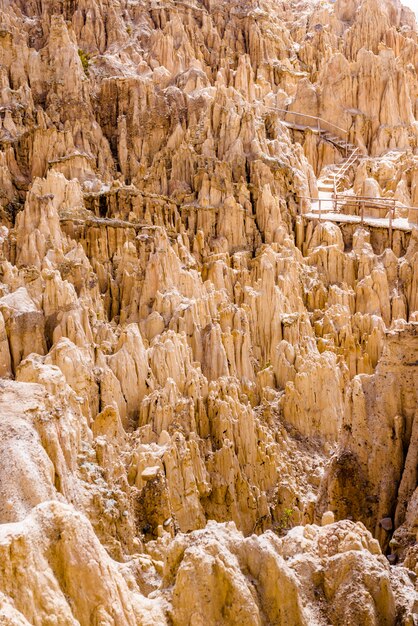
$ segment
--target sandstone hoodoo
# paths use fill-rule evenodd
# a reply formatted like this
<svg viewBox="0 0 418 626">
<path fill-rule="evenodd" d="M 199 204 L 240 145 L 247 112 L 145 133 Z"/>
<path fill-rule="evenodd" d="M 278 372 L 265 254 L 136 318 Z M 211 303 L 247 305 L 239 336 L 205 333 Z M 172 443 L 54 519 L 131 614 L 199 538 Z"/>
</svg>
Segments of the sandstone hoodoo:
<svg viewBox="0 0 418 626">
<path fill-rule="evenodd" d="M 395 0 L 0 0 L 0 625 L 13 626 L 415 626 L 418 622 L 418 31 L 414 13 Z"/>
</svg>

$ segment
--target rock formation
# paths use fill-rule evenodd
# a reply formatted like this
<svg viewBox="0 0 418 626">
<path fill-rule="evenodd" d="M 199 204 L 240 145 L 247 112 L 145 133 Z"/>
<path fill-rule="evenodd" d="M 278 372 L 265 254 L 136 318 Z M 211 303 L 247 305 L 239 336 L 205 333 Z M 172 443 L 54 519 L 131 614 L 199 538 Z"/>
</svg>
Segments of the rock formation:
<svg viewBox="0 0 418 626">
<path fill-rule="evenodd" d="M 0 623 L 7 625 L 140 625 L 415 626 L 418 612 L 418 240 L 417 27 L 414 15 L 397 0 L 193 0 L 187 3 L 167 0 L 0 0 Z M 318 198 L 318 179 L 345 159 L 340 140 L 357 147 L 361 158 L 343 179 L 350 214 L 355 196 L 377 197 L 396 204 L 395 216 L 407 224 L 389 236 L 387 229 L 306 219 L 300 212 L 307 197 Z M 319 132 L 311 116 L 341 136 Z"/>
</svg>

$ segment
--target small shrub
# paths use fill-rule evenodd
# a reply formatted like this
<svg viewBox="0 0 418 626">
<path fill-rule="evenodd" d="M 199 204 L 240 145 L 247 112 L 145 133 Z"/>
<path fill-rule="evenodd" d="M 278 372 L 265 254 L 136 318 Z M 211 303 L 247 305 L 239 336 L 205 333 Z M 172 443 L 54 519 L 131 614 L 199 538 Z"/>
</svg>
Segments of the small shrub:
<svg viewBox="0 0 418 626">
<path fill-rule="evenodd" d="M 89 76 L 89 72 L 90 56 L 89 54 L 84 52 L 84 51 L 80 49 L 79 48 L 78 53 L 83 69 L 86 76 Z"/>
<path fill-rule="evenodd" d="M 131 25 L 127 25 L 126 27 L 126 31 L 129 36 L 132 34 L 132 29 Z"/>
<path fill-rule="evenodd" d="M 294 513 L 294 509 L 292 508 L 285 508 L 282 515 L 281 516 L 277 523 L 277 528 L 278 526 L 279 531 L 284 531 L 289 529 L 292 527 L 291 518 L 292 518 Z"/>
</svg>

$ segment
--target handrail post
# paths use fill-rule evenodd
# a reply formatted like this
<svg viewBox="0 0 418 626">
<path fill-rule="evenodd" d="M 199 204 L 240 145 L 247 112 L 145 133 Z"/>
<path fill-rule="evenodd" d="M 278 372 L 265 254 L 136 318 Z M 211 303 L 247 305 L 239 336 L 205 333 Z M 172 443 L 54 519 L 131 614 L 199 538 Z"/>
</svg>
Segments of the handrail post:
<svg viewBox="0 0 418 626">
<path fill-rule="evenodd" d="M 389 209 L 389 246 L 392 250 L 393 236 L 393 219 L 394 207 Z"/>
<path fill-rule="evenodd" d="M 321 214 L 322 210 L 321 205 L 322 201 L 320 197 L 319 199 L 319 213 L 318 220 L 320 224 L 321 222 Z"/>
<path fill-rule="evenodd" d="M 361 224 L 363 227 L 364 223 L 364 213 L 365 205 L 364 201 L 361 201 Z"/>
<path fill-rule="evenodd" d="M 302 205 L 303 201 L 302 197 L 299 197 L 299 215 L 301 216 L 303 213 Z"/>
</svg>

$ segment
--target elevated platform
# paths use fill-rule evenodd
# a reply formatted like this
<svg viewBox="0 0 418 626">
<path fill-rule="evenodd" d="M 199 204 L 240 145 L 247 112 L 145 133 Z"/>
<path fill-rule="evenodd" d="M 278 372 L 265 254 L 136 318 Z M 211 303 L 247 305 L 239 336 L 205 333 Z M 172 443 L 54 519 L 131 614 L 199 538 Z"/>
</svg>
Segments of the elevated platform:
<svg viewBox="0 0 418 626">
<path fill-rule="evenodd" d="M 396 218 L 392 220 L 388 218 L 367 217 L 366 215 L 362 220 L 361 216 L 332 212 L 321 212 L 320 221 L 330 221 L 335 223 L 348 224 L 356 224 L 368 227 L 381 228 L 400 230 L 407 232 L 411 232 L 413 228 L 418 228 L 418 224 L 411 223 L 405 218 Z M 309 212 L 302 214 L 302 217 L 308 220 L 319 220 L 319 216 L 318 212 Z"/>
</svg>

